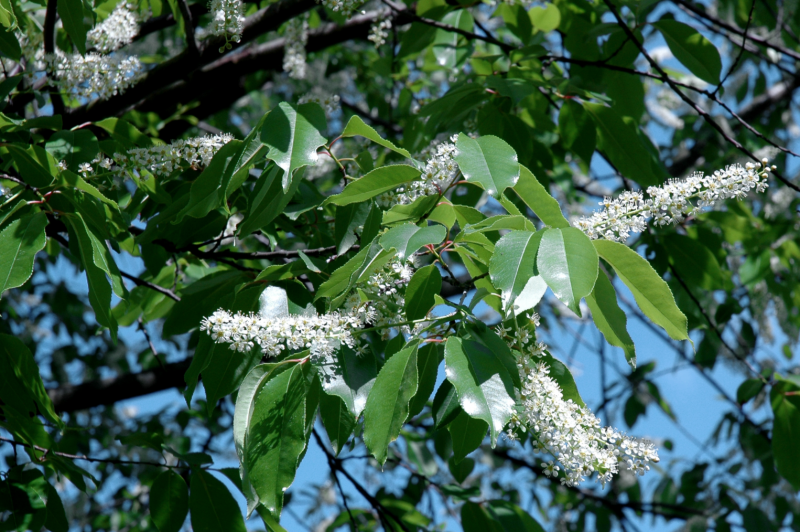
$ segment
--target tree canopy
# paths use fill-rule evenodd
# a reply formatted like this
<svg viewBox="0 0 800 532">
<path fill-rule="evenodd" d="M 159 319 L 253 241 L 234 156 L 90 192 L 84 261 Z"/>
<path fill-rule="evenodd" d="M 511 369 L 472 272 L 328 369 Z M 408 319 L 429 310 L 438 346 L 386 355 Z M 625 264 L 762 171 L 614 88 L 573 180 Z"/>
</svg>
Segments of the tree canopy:
<svg viewBox="0 0 800 532">
<path fill-rule="evenodd" d="M 800 530 L 800 367 L 795 356 L 800 334 L 800 249 L 797 91 L 800 87 L 800 11 L 786 0 L 553 0 L 319 0 L 29 0 L 0 0 L 0 530 L 214 532 L 307 530 L 626 531 L 648 526 L 688 530 Z M 701 443 L 682 426 L 663 378 L 677 374 L 700 378 L 716 400 L 695 399 L 711 437 Z M 297 485 L 297 471 L 311 448 L 323 454 L 327 469 Z M 140 410 L 142 397 L 177 389 L 184 398 Z M 656 411 L 674 424 L 641 435 L 642 420 Z M 672 449 L 676 432 L 698 444 L 699 453 Z M 593 391 L 572 370 L 591 360 Z"/>
</svg>

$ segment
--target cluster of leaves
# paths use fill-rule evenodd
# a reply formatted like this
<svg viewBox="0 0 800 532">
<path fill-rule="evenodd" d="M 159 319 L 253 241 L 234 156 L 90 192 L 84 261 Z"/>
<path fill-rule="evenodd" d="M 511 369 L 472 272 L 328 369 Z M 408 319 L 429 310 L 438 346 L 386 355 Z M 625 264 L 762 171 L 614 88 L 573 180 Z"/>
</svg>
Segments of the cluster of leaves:
<svg viewBox="0 0 800 532">
<path fill-rule="evenodd" d="M 377 50 L 363 42 L 370 23 L 388 15 L 378 8 L 351 20 L 302 0 L 250 3 L 243 41 L 219 62 L 218 42 L 198 47 L 192 27 L 209 22 L 204 4 L 142 2 L 139 12 L 152 14 L 132 47 L 155 63 L 139 86 L 106 102 L 84 102 L 50 91 L 46 82 L 9 69 L 2 82 L 0 237 L 0 423 L 7 467 L 0 478 L 0 529 L 178 530 L 189 520 L 193 530 L 246 530 L 235 497 L 244 497 L 269 530 L 278 531 L 296 471 L 314 439 L 325 454 L 340 499 L 325 528 L 426 530 L 457 520 L 465 530 L 542 530 L 537 520 L 556 518 L 573 530 L 622 526 L 642 513 L 723 530 L 739 524 L 752 531 L 798 525 L 800 387 L 792 351 L 800 330 L 799 249 L 794 182 L 778 174 L 770 185 L 791 195 L 728 205 L 678 228 L 650 229 L 629 246 L 585 236 L 564 217 L 610 191 L 596 173 L 603 160 L 621 187 L 657 185 L 698 163 L 717 168 L 786 136 L 792 118 L 785 114 L 799 78 L 787 58 L 797 58 L 799 23 L 790 5 L 718 1 L 719 20 L 692 3 L 558 1 L 530 8 L 514 2 L 492 6 L 430 0 L 391 6 L 394 38 Z M 627 322 L 640 318 L 715 386 L 731 406 L 709 442 L 724 450 L 724 458 L 686 468 L 679 477 L 666 467 L 651 494 L 638 480 L 622 474 L 607 492 L 563 487 L 543 473 L 523 444 L 499 440 L 516 400 L 518 352 L 481 321 L 542 335 L 586 316 L 634 368 L 604 390 L 604 408 L 618 405 L 631 429 L 652 405 L 675 418 L 652 363 L 639 364 Z M 258 313 L 268 286 L 290 314 L 331 312 L 394 256 L 418 260 L 401 309 L 410 325 L 431 319 L 438 327 L 418 336 L 365 329 L 366 355 L 338 348 L 332 376 L 296 352 L 265 360 L 258 348 L 237 354 L 198 330 L 201 320 L 218 309 Z M 115 6 L 63 0 L 44 3 L 0 1 L 0 56 L 11 65 L 24 65 L 19 31 L 44 51 L 86 52 L 86 29 Z M 123 176 L 97 167 L 96 159 L 171 140 L 194 127 L 243 133 L 220 149 L 206 168 L 183 166 L 164 178 L 144 170 Z M 450 187 L 406 205 L 381 206 L 379 196 L 422 178 L 429 146 L 459 132 Z M 312 79 L 296 82 L 264 70 L 278 67 L 279 25 L 310 10 Z M 183 389 L 187 405 L 144 416 L 105 405 L 175 386 Z M 290 103 L 316 83 L 340 90 L 346 108 L 330 117 L 315 103 Z M 367 450 L 369 467 L 382 469 L 385 486 L 374 493 L 344 465 Z M 568 399 L 584 404 L 569 370 L 556 357 L 542 356 Z M 711 371 L 722 361 L 746 377 L 736 393 L 718 386 Z M 648 134 L 665 110 L 684 123 L 657 145 Z M 677 63 L 663 66 L 652 57 L 650 41 L 663 39 Z M 775 336 L 783 338 L 784 360 L 755 353 Z M 738 51 L 724 63 L 713 41 L 730 37 Z M 748 36 L 748 29 L 779 26 L 777 41 Z M 214 468 L 221 455 L 234 451 L 241 468 Z M 509 479 L 522 470 L 534 473 L 530 491 Z M 700 33 L 687 17 L 694 17 L 712 30 Z M 534 309 L 543 315 L 541 328 L 530 324 Z M 362 505 L 341 488 L 344 476 Z M 528 491 L 538 502 L 523 510 Z M 696 352 L 680 345 L 692 336 Z M 763 66 L 777 50 L 784 58 Z M 395 478 L 402 496 L 387 488 Z"/>
</svg>

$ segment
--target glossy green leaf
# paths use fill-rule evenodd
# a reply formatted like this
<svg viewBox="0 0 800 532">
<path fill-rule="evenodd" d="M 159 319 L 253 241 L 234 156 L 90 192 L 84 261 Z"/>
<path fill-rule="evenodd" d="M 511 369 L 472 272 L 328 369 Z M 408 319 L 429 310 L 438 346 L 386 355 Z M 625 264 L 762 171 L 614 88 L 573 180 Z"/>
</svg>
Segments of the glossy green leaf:
<svg viewBox="0 0 800 532">
<path fill-rule="evenodd" d="M 466 57 L 466 52 L 470 49 L 465 46 L 459 46 L 459 38 L 464 39 L 457 33 L 445 30 L 440 28 L 436 30 L 433 46 L 431 48 L 431 53 L 439 67 L 449 70 L 456 68 Z M 474 27 L 474 21 L 472 16 L 468 10 L 464 9 L 459 9 L 446 14 L 441 21 L 448 26 L 471 32 Z"/>
<path fill-rule="evenodd" d="M 248 235 L 256 230 L 266 226 L 281 214 L 289 203 L 299 187 L 301 180 L 295 179 L 288 192 L 284 192 L 281 181 L 282 169 L 276 165 L 271 165 L 259 178 L 253 190 L 246 215 L 244 219 L 237 228 L 238 235 Z M 300 169 L 296 177 L 299 177 Z"/>
<path fill-rule="evenodd" d="M 343 347 L 338 350 L 336 355 L 340 372 L 323 381 L 323 390 L 330 395 L 336 396 L 342 399 L 354 418 L 358 418 L 365 408 L 368 397 L 377 377 L 377 368 L 374 355 L 370 352 L 359 357 L 352 349 Z"/>
<path fill-rule="evenodd" d="M 472 417 L 462 410 L 448 426 L 453 445 L 453 459 L 455 464 L 460 463 L 467 455 L 475 450 L 480 446 L 487 434 L 489 426 L 485 421 L 478 419 Z"/>
<path fill-rule="evenodd" d="M 389 149 L 409 159 L 414 159 L 406 149 L 399 148 L 389 141 L 383 138 L 370 126 L 365 123 L 361 117 L 355 115 L 351 117 L 341 135 L 343 137 L 361 136 L 379 145 Z"/>
<path fill-rule="evenodd" d="M 670 337 L 676 340 L 688 340 L 687 319 L 677 306 L 669 286 L 656 272 L 648 262 L 634 251 L 623 244 L 602 239 L 592 241 L 599 255 L 610 264 L 623 282 L 632 292 L 638 306 L 649 319 L 664 329 Z"/>
<path fill-rule="evenodd" d="M 653 167 L 654 161 L 647 148 L 640 138 L 635 126 L 628 124 L 619 116 L 615 110 L 602 104 L 584 102 L 583 107 L 594 119 L 599 137 L 599 147 L 616 167 L 626 178 L 631 179 L 643 186 L 659 185 L 662 180 L 655 172 Z"/>
<path fill-rule="evenodd" d="M 545 33 L 552 31 L 559 27 L 561 20 L 561 14 L 558 7 L 554 4 L 546 4 L 545 7 L 536 6 L 530 9 L 529 14 L 531 22 L 536 29 Z"/>
<path fill-rule="evenodd" d="M 48 395 L 41 377 L 38 365 L 33 355 L 26 345 L 18 338 L 12 335 L 0 334 L 0 388 L 0 397 L 3 403 L 13 406 L 22 413 L 34 415 L 41 414 L 49 421 L 63 427 L 63 422 L 55 412 L 52 401 Z"/>
<path fill-rule="evenodd" d="M 418 387 L 417 359 L 418 343 L 414 342 L 390 357 L 380 371 L 369 395 L 364 412 L 364 441 L 369 451 L 382 466 L 388 457 L 388 445 L 397 438 L 408 416 L 410 400 L 414 397 Z"/>
<path fill-rule="evenodd" d="M 65 162 L 70 170 L 77 172 L 81 163 L 91 163 L 99 153 L 99 145 L 97 139 L 93 133 L 85 128 L 73 131 L 68 131 L 64 130 L 55 132 L 50 138 L 45 145 L 46 150 L 57 160 Z M 92 165 L 98 170 L 95 165 Z"/>
<path fill-rule="evenodd" d="M 461 507 L 460 515 L 463 532 L 503 532 L 501 525 L 495 520 L 489 514 L 479 503 L 468 501 Z"/>
<path fill-rule="evenodd" d="M 547 229 L 542 237 L 537 258 L 537 264 L 540 274 L 556 296 L 575 313 L 580 316 L 581 312 L 579 307 L 580 299 L 587 296 L 591 293 L 598 275 L 598 255 L 594 248 L 590 239 L 577 228 Z"/>
<path fill-rule="evenodd" d="M 409 404 L 409 418 L 418 415 L 423 409 L 432 395 L 438 376 L 438 370 L 443 358 L 443 350 L 440 343 L 427 343 L 418 350 L 417 359 L 418 386 L 415 394 Z"/>
<path fill-rule="evenodd" d="M 294 364 L 290 369 L 270 374 L 255 397 L 251 418 L 244 442 L 244 458 L 250 481 L 261 503 L 275 516 L 279 516 L 283 505 L 284 492 L 293 482 L 300 459 L 306 448 L 310 433 L 307 429 L 307 412 L 315 411 L 317 406 L 308 399 L 311 386 L 309 382 L 310 365 L 306 364 Z"/>
<path fill-rule="evenodd" d="M 599 272 L 594 288 L 591 294 L 586 297 L 586 301 L 592 314 L 593 321 L 608 343 L 614 346 L 622 348 L 628 362 L 635 370 L 636 364 L 636 355 L 634 343 L 627 330 L 627 317 L 618 304 L 615 290 L 605 273 Z"/>
<path fill-rule="evenodd" d="M 522 293 L 528 282 L 534 275 L 537 255 L 544 232 L 518 231 L 512 231 L 501 238 L 495 246 L 495 251 L 489 264 L 489 271 L 492 284 L 501 292 L 504 309 L 509 316 L 514 308 L 517 297 Z"/>
<path fill-rule="evenodd" d="M 334 396 L 330 396 L 320 401 L 320 416 L 328 436 L 334 455 L 338 455 L 346 444 L 356 424 L 356 420 L 344 401 L 340 397 Z"/>
<path fill-rule="evenodd" d="M 772 448 L 778 473 L 791 483 L 795 490 L 800 490 L 800 463 L 797 459 L 797 450 L 800 443 L 800 387 L 795 382 L 781 379 L 773 387 L 770 397 L 774 418 L 772 437 Z"/>
<path fill-rule="evenodd" d="M 40 188 L 48 186 L 52 183 L 57 172 L 56 163 L 52 156 L 38 145 L 31 145 L 24 149 L 17 145 L 8 145 L 7 148 L 11 154 L 23 180 L 32 186 Z"/>
<path fill-rule="evenodd" d="M 581 104 L 571 100 L 566 100 L 559 111 L 558 124 L 562 142 L 567 149 L 571 149 L 585 161 L 589 163 L 596 148 L 597 134 L 594 122 Z"/>
<path fill-rule="evenodd" d="M 432 407 L 432 414 L 437 428 L 445 427 L 457 417 L 461 410 L 456 389 L 449 380 L 444 380 L 439 387 L 435 395 Z"/>
<path fill-rule="evenodd" d="M 442 284 L 442 278 L 437 266 L 432 264 L 421 268 L 415 272 L 406 288 L 405 301 L 405 308 L 406 318 L 411 321 L 424 318 L 435 304 L 435 296 L 441 292 Z"/>
<path fill-rule="evenodd" d="M 514 381 L 509 371 L 508 364 L 500 358 L 511 354 L 492 351 L 484 344 L 475 340 L 449 337 L 445 345 L 445 366 L 447 379 L 453 384 L 457 392 L 461 407 L 471 417 L 482 420 L 489 425 L 492 443 L 494 445 L 498 435 L 512 416 L 515 403 Z"/>
<path fill-rule="evenodd" d="M 550 195 L 545 188 L 536 178 L 533 173 L 524 166 L 520 165 L 520 176 L 519 180 L 513 188 L 514 191 L 522 200 L 539 218 L 545 225 L 556 228 L 563 228 L 570 227 L 569 223 L 562 213 L 560 206 L 557 200 Z"/>
<path fill-rule="evenodd" d="M 736 399 L 739 404 L 744 404 L 757 395 L 765 386 L 764 382 L 758 378 L 751 378 L 746 380 L 737 388 Z"/>
<path fill-rule="evenodd" d="M 157 476 L 150 490 L 149 498 L 151 519 L 160 532 L 179 532 L 187 516 L 189 508 L 189 492 L 186 483 L 182 477 L 171 470 L 165 470 Z"/>
<path fill-rule="evenodd" d="M 445 228 L 438 224 L 422 227 L 410 223 L 406 223 L 392 228 L 380 238 L 380 243 L 384 250 L 395 249 L 398 258 L 403 259 L 411 256 L 420 248 L 427 245 L 441 243 L 444 239 L 447 233 Z"/>
<path fill-rule="evenodd" d="M 565 364 L 548 353 L 544 353 L 540 359 L 547 364 L 550 369 L 549 376 L 555 380 L 561 390 L 565 400 L 570 400 L 581 406 L 586 406 L 580 395 L 577 386 L 571 373 Z"/>
<path fill-rule="evenodd" d="M 224 193 L 231 178 L 241 168 L 240 164 L 245 163 L 241 159 L 245 145 L 242 141 L 232 140 L 220 148 L 214 156 L 209 164 L 192 184 L 188 203 L 176 216 L 173 223 L 178 223 L 186 216 L 201 218 L 219 206 L 224 197 Z"/>
<path fill-rule="evenodd" d="M 706 290 L 715 290 L 724 288 L 725 277 L 716 258 L 708 248 L 699 241 L 685 235 L 675 234 L 668 234 L 663 239 L 664 245 L 670 256 L 670 262 L 683 280 Z"/>
<path fill-rule="evenodd" d="M 74 44 L 82 55 L 86 53 L 86 43 L 87 29 L 84 23 L 84 8 L 82 0 L 57 0 L 57 11 L 64 28 Z"/>
<path fill-rule="evenodd" d="M 454 456 L 451 456 L 448 460 L 448 469 L 458 483 L 461 484 L 467 479 L 474 469 L 476 461 L 471 458 L 465 458 L 456 463 Z M 484 431 L 488 430 L 488 426 Z"/>
<path fill-rule="evenodd" d="M 421 175 L 420 171 L 412 166 L 404 165 L 391 165 L 377 168 L 358 179 L 349 183 L 340 194 L 329 197 L 326 202 L 341 206 L 368 200 L 383 193 L 394 189 L 403 184 L 416 179 Z"/>
<path fill-rule="evenodd" d="M 500 524 L 502 532 L 545 532 L 544 528 L 532 517 L 520 507 L 508 501 L 502 500 L 493 500 L 488 503 L 486 508 L 491 516 Z"/>
<path fill-rule="evenodd" d="M 69 523 L 67 519 L 63 503 L 56 489 L 50 483 L 45 483 L 44 487 L 44 491 L 46 495 L 46 506 L 47 516 L 44 524 L 46 528 L 52 532 L 68 532 L 69 528 Z"/>
<path fill-rule="evenodd" d="M 24 216 L 8 224 L 0 233 L 0 298 L 4 291 L 21 286 L 31 277 L 33 270 L 35 255 L 44 248 L 46 242 L 45 229 L 48 222 L 45 213 L 40 212 Z"/>
<path fill-rule="evenodd" d="M 191 475 L 189 504 L 192 528 L 194 532 L 218 532 L 223 530 L 227 532 L 246 532 L 244 521 L 238 505 L 230 492 L 220 480 L 204 470 L 194 469 Z"/>
<path fill-rule="evenodd" d="M 692 27 L 675 20 L 663 19 L 651 24 L 664 36 L 670 50 L 677 60 L 681 62 L 692 73 L 704 81 L 711 84 L 719 84 L 722 64 L 719 52 L 715 46 L 705 37 Z"/>
<path fill-rule="evenodd" d="M 0 54 L 13 60 L 18 62 L 20 60 L 22 51 L 19 41 L 13 31 L 9 31 L 4 28 L 0 32 Z M 3 24 L 8 27 L 12 22 L 8 18 L 9 24 Z M 20 76 L 16 81 L 17 83 L 22 80 Z M 4 97 L 9 93 L 5 93 Z"/>
<path fill-rule="evenodd" d="M 358 242 L 358 230 L 364 226 L 372 206 L 366 202 L 341 206 L 336 209 L 335 226 L 334 238 L 337 248 L 336 255 L 341 255 L 345 253 L 354 245 Z"/>
<path fill-rule="evenodd" d="M 457 151 L 455 159 L 466 181 L 477 182 L 490 196 L 499 197 L 506 188 L 515 186 L 520 176 L 520 167 L 515 150 L 503 140 L 495 136 L 489 135 L 473 139 L 461 133 L 456 143 Z"/>
<path fill-rule="evenodd" d="M 272 110 L 266 118 L 260 130 L 260 139 L 263 144 L 269 147 L 267 158 L 274 161 L 284 172 L 282 181 L 283 192 L 289 192 L 293 181 L 295 170 L 308 165 L 315 165 L 318 159 L 317 149 L 325 144 L 328 140 L 322 135 L 327 129 L 327 124 L 324 112 L 317 103 L 308 103 L 297 106 L 282 101 L 277 107 Z"/>
</svg>

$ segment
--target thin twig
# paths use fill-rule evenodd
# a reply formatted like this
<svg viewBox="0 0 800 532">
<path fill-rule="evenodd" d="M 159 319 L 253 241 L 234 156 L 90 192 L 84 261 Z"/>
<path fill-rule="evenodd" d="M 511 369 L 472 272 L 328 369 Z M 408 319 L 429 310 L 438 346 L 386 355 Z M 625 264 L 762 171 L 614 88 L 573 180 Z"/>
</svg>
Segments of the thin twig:
<svg viewBox="0 0 800 532">
<path fill-rule="evenodd" d="M 156 291 L 176 301 L 181 301 L 180 297 L 170 290 L 155 284 L 149 282 L 137 277 L 127 273 L 123 271 L 120 271 L 121 276 L 126 278 L 132 281 L 138 286 L 143 286 Z"/>
</svg>

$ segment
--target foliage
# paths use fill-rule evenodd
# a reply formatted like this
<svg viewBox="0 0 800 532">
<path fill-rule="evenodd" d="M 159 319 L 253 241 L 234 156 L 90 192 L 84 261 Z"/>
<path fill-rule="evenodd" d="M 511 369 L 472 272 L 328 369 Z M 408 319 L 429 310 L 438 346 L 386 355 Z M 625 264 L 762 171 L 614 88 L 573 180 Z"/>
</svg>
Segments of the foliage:
<svg viewBox="0 0 800 532">
<path fill-rule="evenodd" d="M 556 0 L 551 2 L 436 0 L 405 1 L 303 0 L 125 1 L 1 0 L 0 162 L 0 445 L 0 530 L 244 531 L 246 523 L 278 532 L 309 492 L 292 487 L 309 450 L 321 450 L 329 468 L 304 519 L 316 530 L 627 530 L 649 516 L 695 530 L 800 530 L 800 370 L 794 357 L 800 334 L 798 188 L 794 97 L 800 85 L 800 14 L 791 2 Z M 656 410 L 679 423 L 658 377 L 688 368 L 706 380 L 725 404 L 703 453 L 693 458 L 673 454 L 669 432 L 644 441 L 600 423 L 618 419 L 635 432 L 637 420 Z M 589 322 L 598 332 L 602 404 L 595 410 L 571 371 L 564 330 L 585 342 Z M 126 401 L 177 387 L 186 402 L 140 413 Z M 668 352 L 652 352 L 658 339 L 679 363 L 664 371 Z M 634 342 L 634 325 L 647 327 L 650 342 Z"/>
</svg>

